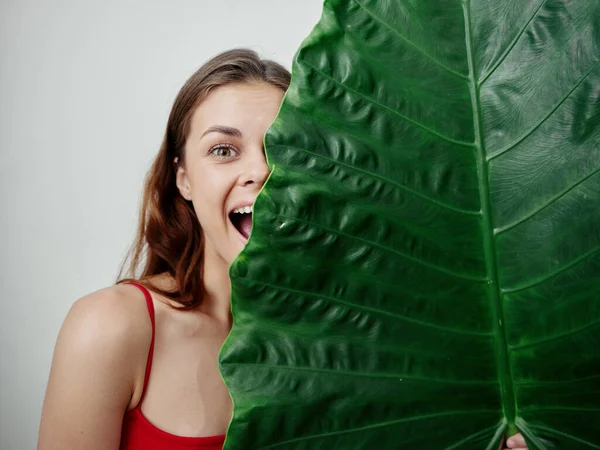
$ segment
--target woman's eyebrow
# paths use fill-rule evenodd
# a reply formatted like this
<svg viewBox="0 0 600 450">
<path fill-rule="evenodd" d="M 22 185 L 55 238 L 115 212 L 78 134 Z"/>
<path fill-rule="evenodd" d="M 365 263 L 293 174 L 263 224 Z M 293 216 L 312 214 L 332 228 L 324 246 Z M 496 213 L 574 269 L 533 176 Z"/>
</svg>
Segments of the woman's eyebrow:
<svg viewBox="0 0 600 450">
<path fill-rule="evenodd" d="M 231 127 L 220 125 L 215 125 L 210 127 L 202 134 L 201 138 L 210 133 L 219 133 L 235 137 L 242 138 L 242 133 L 239 129 Z"/>
</svg>

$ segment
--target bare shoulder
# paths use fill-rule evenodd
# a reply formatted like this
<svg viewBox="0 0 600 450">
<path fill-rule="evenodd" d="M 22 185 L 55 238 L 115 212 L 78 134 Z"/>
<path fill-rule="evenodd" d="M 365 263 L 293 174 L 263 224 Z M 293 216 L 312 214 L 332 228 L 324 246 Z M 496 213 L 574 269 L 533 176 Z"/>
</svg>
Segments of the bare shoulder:
<svg viewBox="0 0 600 450">
<path fill-rule="evenodd" d="M 120 373 L 123 380 L 127 380 L 131 387 L 138 384 L 140 373 L 143 373 L 152 336 L 152 329 L 143 293 L 132 285 L 116 285 L 95 292 L 76 301 L 72 306 L 61 328 L 56 345 L 53 366 L 60 362 L 78 360 L 82 362 L 87 361 L 94 365 L 102 363 L 106 371 L 114 370 Z"/>
<path fill-rule="evenodd" d="M 152 330 L 143 294 L 132 285 L 118 285 L 95 292 L 76 301 L 71 308 L 59 333 L 55 348 L 42 414 L 39 437 L 38 449 L 75 448 L 97 449 L 117 448 L 124 414 L 138 399 L 152 334 Z"/>
<path fill-rule="evenodd" d="M 128 285 L 115 285 L 92 293 L 76 301 L 72 306 L 64 322 L 61 334 L 68 332 L 76 335 L 78 341 L 82 344 L 97 344 L 108 343 L 116 339 L 123 344 L 127 342 L 134 344 L 151 339 L 151 327 L 148 317 L 147 309 L 142 292 L 134 286 Z"/>
</svg>

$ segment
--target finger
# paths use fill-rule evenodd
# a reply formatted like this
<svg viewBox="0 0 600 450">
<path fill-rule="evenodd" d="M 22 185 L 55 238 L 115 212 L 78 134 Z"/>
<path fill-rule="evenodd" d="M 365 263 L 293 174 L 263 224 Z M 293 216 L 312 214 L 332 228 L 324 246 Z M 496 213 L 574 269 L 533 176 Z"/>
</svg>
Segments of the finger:
<svg viewBox="0 0 600 450">
<path fill-rule="evenodd" d="M 505 447 L 505 437 L 503 437 L 499 445 L 498 450 L 506 450 Z"/>
<path fill-rule="evenodd" d="M 521 448 L 525 448 L 526 450 L 527 445 L 524 438 L 521 433 L 519 433 L 509 438 L 506 443 L 506 447 L 510 449 L 517 450 Z"/>
<path fill-rule="evenodd" d="M 526 447 L 520 447 L 516 448 L 512 447 L 510 448 L 505 448 L 502 450 L 530 450 Z"/>
</svg>

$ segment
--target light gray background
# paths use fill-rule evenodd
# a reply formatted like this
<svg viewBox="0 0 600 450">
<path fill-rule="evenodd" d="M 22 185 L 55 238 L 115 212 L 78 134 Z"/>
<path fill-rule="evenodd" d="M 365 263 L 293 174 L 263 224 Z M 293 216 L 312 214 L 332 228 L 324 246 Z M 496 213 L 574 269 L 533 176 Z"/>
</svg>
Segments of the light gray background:
<svg viewBox="0 0 600 450">
<path fill-rule="evenodd" d="M 159 146 L 172 101 L 181 85 L 201 64 L 218 52 L 243 45 L 290 67 L 294 53 L 320 17 L 322 0 L 103 0 L 0 0 L 0 340 L 0 450 L 35 449 L 41 408 L 56 335 L 71 304 L 85 294 L 114 282 L 119 266 L 133 238 L 143 178 Z"/>
</svg>

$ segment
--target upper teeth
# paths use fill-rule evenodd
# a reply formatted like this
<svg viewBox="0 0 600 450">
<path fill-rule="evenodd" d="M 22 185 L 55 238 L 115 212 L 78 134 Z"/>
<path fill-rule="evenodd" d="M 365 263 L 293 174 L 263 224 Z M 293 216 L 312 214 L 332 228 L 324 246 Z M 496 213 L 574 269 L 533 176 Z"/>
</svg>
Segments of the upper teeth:
<svg viewBox="0 0 600 450">
<path fill-rule="evenodd" d="M 252 212 L 252 206 L 245 206 L 233 210 L 233 213 L 237 213 L 241 214 L 250 213 Z"/>
</svg>

